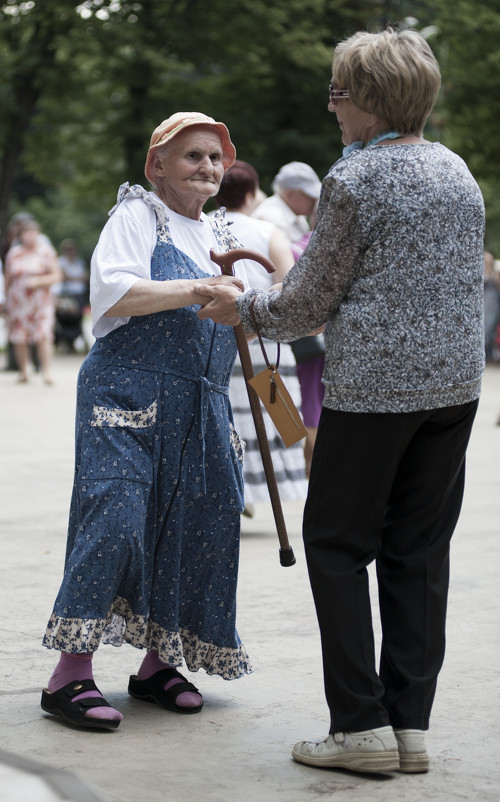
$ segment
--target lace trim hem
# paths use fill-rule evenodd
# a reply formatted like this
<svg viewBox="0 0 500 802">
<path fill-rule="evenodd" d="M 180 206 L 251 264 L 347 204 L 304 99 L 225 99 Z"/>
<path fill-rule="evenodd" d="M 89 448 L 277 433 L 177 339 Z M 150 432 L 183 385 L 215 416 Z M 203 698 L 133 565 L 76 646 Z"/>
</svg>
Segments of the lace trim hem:
<svg viewBox="0 0 500 802">
<path fill-rule="evenodd" d="M 195 672 L 202 668 L 210 675 L 218 675 L 227 680 L 235 679 L 254 672 L 244 645 L 239 640 L 236 648 L 218 646 L 201 640 L 196 633 L 185 629 L 175 632 L 167 630 L 144 616 L 133 614 L 127 602 L 118 598 L 106 619 L 92 619 L 64 618 L 52 613 L 42 642 L 45 647 L 72 653 L 95 652 L 101 642 L 120 647 L 125 642 L 137 648 L 156 649 L 161 660 L 170 665 L 181 666 L 184 660 L 189 671 Z"/>
</svg>

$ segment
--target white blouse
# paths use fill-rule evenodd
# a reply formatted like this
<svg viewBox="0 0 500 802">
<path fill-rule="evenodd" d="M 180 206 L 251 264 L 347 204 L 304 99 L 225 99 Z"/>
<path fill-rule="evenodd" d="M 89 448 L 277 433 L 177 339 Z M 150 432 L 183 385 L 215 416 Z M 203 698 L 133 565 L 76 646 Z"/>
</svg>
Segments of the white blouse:
<svg viewBox="0 0 500 802">
<path fill-rule="evenodd" d="M 115 209 L 103 229 L 91 260 L 90 295 L 92 315 L 92 331 L 95 337 L 103 337 L 113 330 L 129 322 L 130 317 L 106 317 L 105 313 L 127 293 L 139 279 L 151 279 L 151 259 L 157 243 L 157 223 L 155 211 L 138 198 L 132 198 L 120 203 Z M 199 221 L 182 216 L 167 208 L 168 225 L 174 245 L 192 259 L 208 275 L 220 275 L 220 268 L 209 258 L 210 249 L 220 251 L 209 217 L 203 212 Z M 244 268 L 240 262 L 235 264 L 235 274 L 248 286 Z"/>
</svg>

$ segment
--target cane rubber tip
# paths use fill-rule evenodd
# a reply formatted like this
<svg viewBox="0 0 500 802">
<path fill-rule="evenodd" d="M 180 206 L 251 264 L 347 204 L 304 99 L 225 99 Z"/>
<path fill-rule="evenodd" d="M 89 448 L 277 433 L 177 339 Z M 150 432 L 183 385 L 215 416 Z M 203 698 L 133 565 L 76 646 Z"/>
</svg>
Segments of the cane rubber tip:
<svg viewBox="0 0 500 802">
<path fill-rule="evenodd" d="M 294 550 L 290 547 L 287 549 L 280 549 L 280 562 L 283 567 L 289 567 L 295 564 L 296 560 L 293 551 Z"/>
</svg>

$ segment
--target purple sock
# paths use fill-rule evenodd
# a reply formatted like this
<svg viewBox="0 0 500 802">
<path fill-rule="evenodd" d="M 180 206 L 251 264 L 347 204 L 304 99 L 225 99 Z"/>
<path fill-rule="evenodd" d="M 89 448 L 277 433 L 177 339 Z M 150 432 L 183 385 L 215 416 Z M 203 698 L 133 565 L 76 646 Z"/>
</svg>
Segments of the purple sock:
<svg viewBox="0 0 500 802">
<path fill-rule="evenodd" d="M 93 653 L 87 653 L 73 654 L 61 652 L 60 659 L 48 683 L 48 692 L 53 693 L 73 681 L 89 680 L 93 680 L 92 665 Z M 88 709 L 85 715 L 89 717 L 116 720 L 123 720 L 122 714 L 113 708 L 101 707 L 97 707 Z M 74 702 L 80 699 L 102 697 L 98 691 L 87 691 L 73 698 Z"/>
<path fill-rule="evenodd" d="M 163 670 L 169 665 L 161 661 L 156 650 L 151 650 L 146 655 L 138 671 L 137 676 L 139 680 L 143 680 L 147 679 L 157 672 Z M 175 703 L 181 707 L 198 707 L 203 701 L 201 694 L 187 691 L 178 695 Z M 178 678 L 174 678 L 165 684 L 164 690 L 167 690 L 174 685 L 183 681 Z"/>
</svg>

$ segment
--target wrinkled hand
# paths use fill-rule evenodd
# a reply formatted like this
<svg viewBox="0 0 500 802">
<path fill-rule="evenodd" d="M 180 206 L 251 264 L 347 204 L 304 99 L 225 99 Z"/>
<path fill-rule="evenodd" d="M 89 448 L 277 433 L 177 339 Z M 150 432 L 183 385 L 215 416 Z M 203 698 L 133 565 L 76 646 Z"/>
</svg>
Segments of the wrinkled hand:
<svg viewBox="0 0 500 802">
<path fill-rule="evenodd" d="M 197 314 L 201 320 L 210 318 L 216 323 L 233 326 L 238 325 L 241 321 L 235 304 L 235 300 L 241 293 L 245 286 L 238 280 L 231 277 L 221 276 L 223 277 L 215 277 L 215 282 L 210 280 L 195 284 L 194 291 L 206 300 Z M 220 282 L 223 278 L 232 280 L 229 282 Z"/>
<path fill-rule="evenodd" d="M 230 287 L 233 287 L 241 291 L 245 289 L 244 284 L 241 280 L 233 276 L 219 275 L 221 276 L 213 276 L 208 278 L 196 280 L 193 285 L 193 291 L 197 297 L 195 298 L 194 303 L 204 306 L 209 303 L 213 296 L 211 294 L 207 294 L 205 288 L 220 285 L 226 285 Z"/>
<path fill-rule="evenodd" d="M 197 285 L 200 284 L 211 286 L 224 285 L 233 286 L 237 288 L 242 291 L 245 289 L 243 281 L 235 276 L 220 275 L 218 276 L 213 276 L 195 281 Z"/>
</svg>

